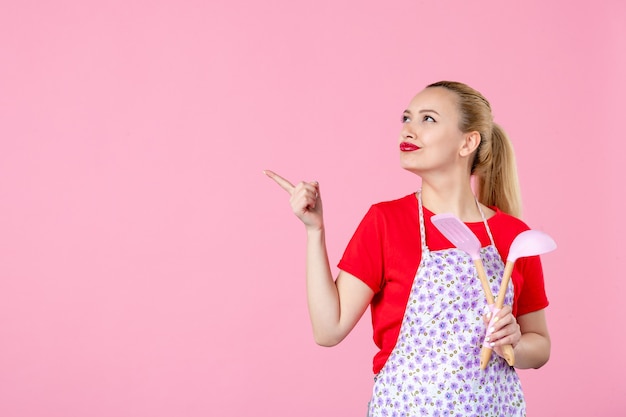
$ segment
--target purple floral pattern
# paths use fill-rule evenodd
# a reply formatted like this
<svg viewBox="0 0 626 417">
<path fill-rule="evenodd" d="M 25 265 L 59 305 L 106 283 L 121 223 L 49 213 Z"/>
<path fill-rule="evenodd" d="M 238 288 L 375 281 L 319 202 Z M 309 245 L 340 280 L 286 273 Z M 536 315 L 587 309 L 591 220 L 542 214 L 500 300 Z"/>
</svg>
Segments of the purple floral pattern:
<svg viewBox="0 0 626 417">
<path fill-rule="evenodd" d="M 369 417 L 408 417 L 413 416 L 448 417 L 455 416 L 498 417 L 525 416 L 525 403 L 519 379 L 514 369 L 494 352 L 486 370 L 479 369 L 481 343 L 487 330 L 481 315 L 487 311 L 487 304 L 471 258 L 465 252 L 455 249 L 431 252 L 422 241 L 423 259 L 413 283 L 398 339 L 395 347 L 383 368 L 376 376 L 369 408 Z M 504 266 L 494 245 L 482 249 L 481 257 L 493 292 L 497 294 Z M 505 303 L 511 305 L 513 297 L 512 283 L 508 286 Z"/>
</svg>

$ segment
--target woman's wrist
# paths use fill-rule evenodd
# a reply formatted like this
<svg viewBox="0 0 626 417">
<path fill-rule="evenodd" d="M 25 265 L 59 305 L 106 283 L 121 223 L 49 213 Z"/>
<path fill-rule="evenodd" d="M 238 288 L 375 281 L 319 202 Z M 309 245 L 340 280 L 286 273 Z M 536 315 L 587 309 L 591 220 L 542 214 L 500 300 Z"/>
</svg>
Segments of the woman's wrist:
<svg viewBox="0 0 626 417">
<path fill-rule="evenodd" d="M 305 226 L 307 234 L 309 237 L 313 237 L 324 233 L 324 225 L 322 224 L 320 225 L 315 225 L 309 226 L 310 225 Z"/>
</svg>

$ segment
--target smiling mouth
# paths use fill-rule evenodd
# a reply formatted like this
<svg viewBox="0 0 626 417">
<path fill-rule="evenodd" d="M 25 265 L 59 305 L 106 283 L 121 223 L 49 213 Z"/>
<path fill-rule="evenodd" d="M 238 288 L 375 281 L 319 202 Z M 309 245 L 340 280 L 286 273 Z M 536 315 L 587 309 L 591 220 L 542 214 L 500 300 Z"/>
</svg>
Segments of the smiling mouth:
<svg viewBox="0 0 626 417">
<path fill-rule="evenodd" d="M 400 150 L 403 152 L 409 152 L 413 151 L 418 150 L 421 148 L 409 142 L 403 142 L 401 143 L 400 144 Z"/>
</svg>

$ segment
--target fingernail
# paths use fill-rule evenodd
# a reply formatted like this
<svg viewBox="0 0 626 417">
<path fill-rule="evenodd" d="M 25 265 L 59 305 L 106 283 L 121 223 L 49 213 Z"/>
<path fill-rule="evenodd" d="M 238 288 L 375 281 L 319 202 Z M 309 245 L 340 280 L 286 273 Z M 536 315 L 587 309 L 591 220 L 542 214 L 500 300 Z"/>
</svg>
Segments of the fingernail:
<svg viewBox="0 0 626 417">
<path fill-rule="evenodd" d="M 489 342 L 490 340 L 489 336 L 485 337 L 485 342 Z"/>
<path fill-rule="evenodd" d="M 491 327 L 490 329 L 489 327 L 489 333 L 493 333 L 495 329 L 493 328 L 495 327 Z"/>
<path fill-rule="evenodd" d="M 498 321 L 499 319 L 499 317 L 495 317 L 493 320 L 494 323 Z"/>
<path fill-rule="evenodd" d="M 494 344 L 493 342 L 489 344 L 491 346 L 489 347 L 494 347 L 495 346 L 495 342 Z"/>
</svg>

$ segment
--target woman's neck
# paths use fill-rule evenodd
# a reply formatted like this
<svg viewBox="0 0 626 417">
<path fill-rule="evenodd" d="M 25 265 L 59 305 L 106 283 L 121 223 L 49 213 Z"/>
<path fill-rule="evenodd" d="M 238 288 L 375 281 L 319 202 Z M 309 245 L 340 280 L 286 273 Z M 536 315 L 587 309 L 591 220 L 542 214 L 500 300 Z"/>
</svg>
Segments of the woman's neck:
<svg viewBox="0 0 626 417">
<path fill-rule="evenodd" d="M 464 222 L 474 222 L 481 221 L 482 217 L 477 207 L 476 201 L 469 178 L 466 181 L 461 182 L 441 181 L 433 183 L 433 181 L 422 181 L 422 200 L 424 207 L 436 214 L 445 213 L 452 213 Z"/>
</svg>

